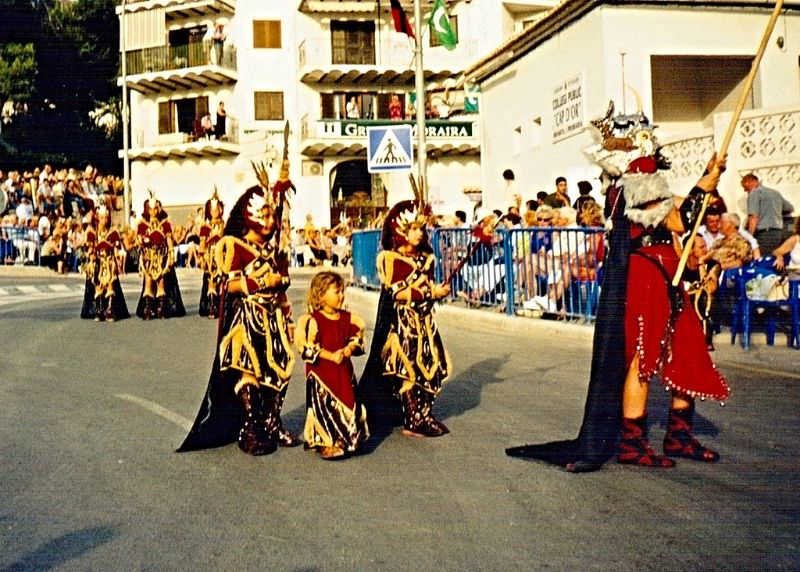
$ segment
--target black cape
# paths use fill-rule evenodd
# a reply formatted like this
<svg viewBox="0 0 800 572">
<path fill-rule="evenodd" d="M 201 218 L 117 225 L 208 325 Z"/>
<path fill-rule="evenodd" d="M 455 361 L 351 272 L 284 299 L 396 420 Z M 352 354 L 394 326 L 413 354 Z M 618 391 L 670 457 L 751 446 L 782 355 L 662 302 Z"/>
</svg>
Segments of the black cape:
<svg viewBox="0 0 800 572">
<path fill-rule="evenodd" d="M 233 306 L 236 296 L 224 296 L 222 302 L 223 311 L 218 331 L 217 346 L 212 370 L 201 406 L 191 429 L 184 441 L 176 451 L 183 452 L 223 446 L 235 442 L 244 416 L 244 411 L 234 391 L 240 373 L 236 370 L 220 371 L 220 362 L 219 342 L 229 331 L 234 315 Z"/>
<path fill-rule="evenodd" d="M 186 311 L 182 301 L 182 297 L 174 268 L 172 268 L 164 275 L 165 281 L 165 318 L 182 317 L 186 315 Z M 137 306 L 136 315 L 140 318 L 144 318 L 144 279 L 143 281 L 139 301 Z"/>
<path fill-rule="evenodd" d="M 113 290 L 114 294 L 112 301 L 112 313 L 114 320 L 121 320 L 131 317 L 129 313 L 121 286 L 120 282 L 117 278 L 114 282 Z M 94 302 L 95 292 L 95 286 L 90 280 L 86 280 L 85 284 L 84 297 L 80 315 L 82 319 L 95 319 L 95 306 Z"/>
<path fill-rule="evenodd" d="M 626 372 L 624 323 L 629 259 L 631 253 L 630 224 L 624 215 L 625 200 L 622 192 L 612 187 L 606 197 L 606 216 L 612 218 L 613 227 L 609 234 L 609 247 L 603 269 L 603 278 L 594 332 L 592 360 L 590 378 L 582 425 L 576 439 L 509 448 L 505 451 L 509 456 L 548 462 L 578 472 L 598 469 L 613 456 L 617 449 L 622 419 L 622 396 Z"/>
<path fill-rule="evenodd" d="M 201 316 L 206 317 L 211 314 L 211 305 L 209 295 L 209 289 L 210 275 L 206 272 L 204 272 L 202 278 L 202 284 L 200 297 L 198 314 Z"/>
<path fill-rule="evenodd" d="M 402 426 L 403 418 L 401 404 L 396 394 L 397 386 L 397 381 L 384 375 L 384 366 L 382 352 L 392 326 L 396 322 L 397 317 L 391 292 L 383 286 L 380 292 L 376 320 L 368 359 L 356 390 L 357 399 L 364 405 L 367 411 L 367 418 L 371 428 Z"/>
</svg>

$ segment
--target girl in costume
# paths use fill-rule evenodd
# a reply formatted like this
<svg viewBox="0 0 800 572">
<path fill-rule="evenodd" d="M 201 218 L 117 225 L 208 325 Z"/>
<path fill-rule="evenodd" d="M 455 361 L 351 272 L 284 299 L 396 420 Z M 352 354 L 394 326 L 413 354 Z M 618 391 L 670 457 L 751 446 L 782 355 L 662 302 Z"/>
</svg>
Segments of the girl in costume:
<svg viewBox="0 0 800 572">
<path fill-rule="evenodd" d="M 174 268 L 174 247 L 172 235 L 172 225 L 160 202 L 152 195 L 144 204 L 142 217 L 137 225 L 137 236 L 140 252 L 139 267 L 143 280 L 142 292 L 137 307 L 137 316 L 145 320 L 185 316 L 185 312 Z"/>
<path fill-rule="evenodd" d="M 337 459 L 354 452 L 368 437 L 365 407 L 357 401 L 355 392 L 356 382 L 351 357 L 364 355 L 364 323 L 361 318 L 342 309 L 345 284 L 343 278 L 335 272 L 319 272 L 311 281 L 308 296 L 308 314 L 301 317 L 298 323 L 297 347 L 302 358 L 306 363 L 307 387 L 307 414 L 305 426 L 305 448 L 318 448 L 323 459 Z"/>
<path fill-rule="evenodd" d="M 119 280 L 120 269 L 115 254 L 121 243 L 120 233 L 111 224 L 110 212 L 104 205 L 92 210 L 86 232 L 86 245 L 88 258 L 84 268 L 86 281 L 83 306 L 81 312 L 81 318 L 112 322 L 130 317 Z"/>
<path fill-rule="evenodd" d="M 224 212 L 224 205 L 220 200 L 215 187 L 213 196 L 205 203 L 204 212 L 204 221 L 199 231 L 200 243 L 200 257 L 203 274 L 201 294 L 199 306 L 199 315 L 213 319 L 218 317 L 220 309 L 220 290 L 223 274 L 217 263 L 214 254 L 216 246 L 222 236 L 224 228 L 223 216 Z"/>
</svg>

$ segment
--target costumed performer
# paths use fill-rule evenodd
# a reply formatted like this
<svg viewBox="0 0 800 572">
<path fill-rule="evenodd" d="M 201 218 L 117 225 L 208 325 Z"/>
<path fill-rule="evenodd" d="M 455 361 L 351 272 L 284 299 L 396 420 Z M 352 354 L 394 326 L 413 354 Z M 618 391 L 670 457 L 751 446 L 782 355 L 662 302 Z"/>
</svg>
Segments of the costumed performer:
<svg viewBox="0 0 800 572">
<path fill-rule="evenodd" d="M 150 196 L 144 203 L 142 217 L 137 225 L 137 239 L 140 251 L 139 269 L 143 279 L 142 289 L 136 312 L 137 316 L 145 320 L 156 318 L 162 319 L 185 316 L 185 311 L 174 267 L 174 249 L 171 220 L 151 191 Z"/>
<path fill-rule="evenodd" d="M 249 188 L 238 200 L 232 210 L 216 250 L 217 263 L 225 276 L 221 291 L 221 309 L 217 351 L 205 396 L 195 421 L 179 452 L 222 446 L 237 440 L 239 449 L 251 455 L 273 454 L 278 445 L 288 447 L 298 446 L 301 442 L 283 427 L 280 415 L 294 363 L 291 343 L 294 333 L 290 305 L 286 293 L 290 284 L 288 251 L 279 249 L 279 232 L 286 192 L 292 185 L 288 180 L 288 161 L 284 161 L 280 178 L 271 189 L 264 167 L 255 166 L 260 185 Z"/>
<path fill-rule="evenodd" d="M 111 223 L 111 214 L 107 207 L 102 205 L 89 212 L 86 233 L 87 261 L 84 268 L 86 279 L 83 305 L 81 311 L 81 318 L 112 322 L 130 317 L 119 279 L 120 272 L 116 252 L 121 246 L 121 237 L 119 232 Z"/>
<path fill-rule="evenodd" d="M 351 357 L 364 355 L 364 322 L 360 317 L 343 309 L 345 282 L 340 274 L 333 272 L 325 271 L 314 275 L 310 285 L 307 300 L 309 313 L 301 317 L 298 322 L 296 343 L 301 356 L 306 363 L 306 403 L 307 413 L 304 432 L 306 449 L 318 449 L 323 459 L 336 459 L 354 453 L 369 436 L 365 408 L 356 398 L 356 381 Z"/>
<path fill-rule="evenodd" d="M 707 172 L 684 200 L 673 196 L 660 169 L 669 166 L 660 154 L 648 120 L 642 113 L 613 117 L 613 101 L 605 117 L 592 122 L 602 135 L 602 142 L 592 153 L 614 183 L 606 193 L 606 215 L 612 224 L 608 237 L 609 242 L 594 337 L 591 374 L 583 422 L 577 439 L 510 448 L 505 451 L 512 457 L 540 460 L 563 466 L 572 473 L 597 470 L 616 453 L 618 463 L 649 467 L 674 467 L 673 456 L 714 463 L 720 455 L 700 444 L 692 432 L 695 398 L 726 399 L 730 388 L 710 359 L 700 322 L 691 307 L 684 289 L 670 285 L 679 263 L 675 236 L 691 229 L 701 210 L 703 194 L 715 190 L 725 159 L 711 158 Z M 648 441 L 646 405 L 649 380 L 657 376 L 672 394 L 663 456 L 654 452 Z"/>
<path fill-rule="evenodd" d="M 204 204 L 204 219 L 199 231 L 200 239 L 200 259 L 203 270 L 202 286 L 199 307 L 199 315 L 213 319 L 219 317 L 220 305 L 220 286 L 223 278 L 223 274 L 216 262 L 217 260 L 214 254 L 216 246 L 223 234 L 225 224 L 223 219 L 224 211 L 224 205 L 220 200 L 215 186 L 213 196 Z"/>
</svg>

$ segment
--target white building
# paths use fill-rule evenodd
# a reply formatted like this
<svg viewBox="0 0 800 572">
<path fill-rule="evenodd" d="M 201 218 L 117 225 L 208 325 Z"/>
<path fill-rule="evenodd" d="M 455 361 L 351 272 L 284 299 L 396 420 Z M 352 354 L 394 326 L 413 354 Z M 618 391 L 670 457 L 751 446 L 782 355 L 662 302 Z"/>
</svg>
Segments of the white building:
<svg viewBox="0 0 800 572">
<path fill-rule="evenodd" d="M 566 0 L 466 71 L 467 79 L 481 86 L 482 178 L 487 203 L 500 208 L 510 203 L 497 179 L 504 168 L 513 168 L 525 199 L 534 199 L 537 191 L 553 192 L 556 176 L 567 177 L 572 199 L 577 198 L 576 182 L 585 178 L 599 188 L 598 170 L 581 151 L 594 142 L 585 126 L 591 118 L 603 115 L 612 99 L 618 111 L 636 112 L 638 95 L 644 112 L 660 128 L 655 131 L 673 164 L 670 176 L 674 193 L 685 194 L 701 174 L 712 151 L 720 145 L 771 12 L 763 3 L 719 0 L 693 1 L 670 0 L 606 1 Z M 720 190 L 730 209 L 744 211 L 744 195 L 739 185 L 740 175 L 754 171 L 766 185 L 778 189 L 800 209 L 800 11 L 799 2 L 786 2 L 763 58 L 753 90 L 729 150 L 729 172 L 723 175 Z"/>
<path fill-rule="evenodd" d="M 407 176 L 370 175 L 366 169 L 365 126 L 390 122 L 390 105 L 394 95 L 400 101 L 403 121 L 414 123 L 407 110 L 414 87 L 413 45 L 405 34 L 395 33 L 388 0 L 128 0 L 124 15 L 127 82 L 131 95 L 131 181 L 134 210 L 138 212 L 149 188 L 156 192 L 178 223 L 207 199 L 216 184 L 228 206 L 248 186 L 255 184 L 250 161 L 267 160 L 277 175 L 285 120 L 290 123 L 291 176 L 300 193 L 293 201 L 292 221 L 299 225 L 309 213 L 320 225 L 335 224 L 341 210 L 365 222 L 386 205 L 411 194 Z M 552 0 L 504 2 L 493 0 L 450 1 L 450 14 L 458 34 L 458 45 L 450 52 L 424 35 L 424 69 L 433 114 L 427 125 L 430 193 L 435 209 L 447 212 L 469 205 L 469 200 L 461 191 L 479 180 L 481 137 L 473 114 L 464 113 L 464 93 L 457 83 L 464 69 L 551 6 Z M 220 101 L 227 111 L 225 132 L 206 137 L 199 120 L 208 111 L 214 122 Z M 220 26 L 225 41 L 213 41 L 216 25 Z M 412 2 L 404 0 L 406 15 L 413 17 Z"/>
</svg>

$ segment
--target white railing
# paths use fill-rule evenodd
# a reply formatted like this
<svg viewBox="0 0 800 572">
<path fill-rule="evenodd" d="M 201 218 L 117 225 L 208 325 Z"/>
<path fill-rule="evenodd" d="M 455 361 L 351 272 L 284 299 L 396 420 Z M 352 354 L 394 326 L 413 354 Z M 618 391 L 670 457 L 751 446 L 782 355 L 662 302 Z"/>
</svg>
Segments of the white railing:
<svg viewBox="0 0 800 572">
<path fill-rule="evenodd" d="M 401 34 L 381 34 L 380 42 L 376 40 L 374 53 L 366 53 L 354 54 L 350 61 L 334 63 L 332 46 L 330 38 L 313 38 L 303 40 L 298 46 L 298 63 L 301 71 L 308 68 L 382 68 L 406 70 L 414 68 L 414 55 L 413 46 Z M 478 41 L 474 40 L 460 41 L 452 52 L 443 47 L 426 48 L 424 56 L 424 69 L 456 71 L 464 69 L 479 57 Z"/>
</svg>

